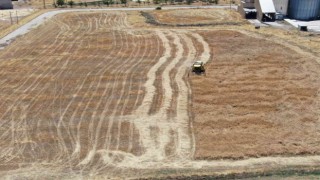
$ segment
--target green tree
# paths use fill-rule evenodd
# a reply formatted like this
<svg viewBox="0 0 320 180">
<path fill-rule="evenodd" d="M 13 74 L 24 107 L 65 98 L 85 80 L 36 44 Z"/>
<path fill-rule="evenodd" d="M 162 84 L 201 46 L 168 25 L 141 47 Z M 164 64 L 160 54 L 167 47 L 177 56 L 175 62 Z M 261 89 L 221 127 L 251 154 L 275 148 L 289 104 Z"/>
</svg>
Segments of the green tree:
<svg viewBox="0 0 320 180">
<path fill-rule="evenodd" d="M 63 0 L 57 0 L 56 4 L 59 6 L 63 6 L 65 3 L 65 1 Z"/>
<path fill-rule="evenodd" d="M 126 7 L 127 1 L 128 0 L 121 0 L 121 4 L 125 5 Z"/>
<path fill-rule="evenodd" d="M 187 4 L 190 5 L 193 3 L 193 0 L 186 0 Z"/>
<path fill-rule="evenodd" d="M 104 0 L 101 2 L 105 5 L 109 6 L 109 0 Z"/>
<path fill-rule="evenodd" d="M 137 0 L 137 2 L 139 5 L 140 7 L 141 1 L 142 0 Z"/>
<path fill-rule="evenodd" d="M 160 0 L 153 0 L 154 5 L 155 4 L 159 4 L 160 2 Z"/>
<path fill-rule="evenodd" d="M 88 6 L 87 2 L 85 2 L 84 5 L 86 8 Z"/>
<path fill-rule="evenodd" d="M 68 5 L 72 8 L 74 4 L 75 4 L 73 0 L 69 1 L 68 0 Z"/>
<path fill-rule="evenodd" d="M 79 2 L 79 6 L 82 7 L 84 5 L 83 2 Z"/>
</svg>

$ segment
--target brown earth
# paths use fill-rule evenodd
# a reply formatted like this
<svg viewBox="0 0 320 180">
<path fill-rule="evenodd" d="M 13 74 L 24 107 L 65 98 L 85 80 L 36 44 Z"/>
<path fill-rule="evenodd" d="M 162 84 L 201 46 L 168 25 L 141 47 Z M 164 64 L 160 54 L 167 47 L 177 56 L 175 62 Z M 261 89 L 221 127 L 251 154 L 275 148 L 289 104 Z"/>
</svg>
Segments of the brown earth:
<svg viewBox="0 0 320 180">
<path fill-rule="evenodd" d="M 176 25 L 177 24 L 205 24 L 226 23 L 244 23 L 247 21 L 244 21 L 240 14 L 233 10 L 219 9 L 183 9 L 181 10 L 170 10 L 152 11 L 152 15 L 161 23 Z"/>
<path fill-rule="evenodd" d="M 49 171 L 69 168 L 73 171 L 84 171 L 92 173 L 102 173 L 111 166 L 134 168 L 146 168 L 152 165 L 163 166 L 163 160 L 192 159 L 194 146 L 189 122 L 188 82 L 185 82 L 186 72 L 194 57 L 195 51 L 194 45 L 203 43 L 196 38 L 192 32 L 178 32 L 156 29 L 133 29 L 127 20 L 129 15 L 125 12 L 115 12 L 81 13 L 77 12 L 58 15 L 36 29 L 16 40 L 0 52 L 1 85 L 0 92 L 1 103 L 0 108 L 0 149 L 2 161 L 0 171 L 14 170 L 19 171 L 22 164 L 32 164 L 42 167 L 42 162 L 50 166 Z"/>
<path fill-rule="evenodd" d="M 99 149 L 107 145 L 109 150 L 117 149 L 137 155 L 142 153 L 137 140 L 139 136 L 131 122 L 122 121 L 120 117 L 128 115 L 141 104 L 144 92 L 143 83 L 147 80 L 144 76 L 155 61 L 161 54 L 161 47 L 156 36 L 151 35 L 143 36 L 131 35 L 123 31 L 117 31 L 112 28 L 125 28 L 124 20 L 126 13 L 103 13 L 97 14 L 93 13 L 77 14 L 60 15 L 36 30 L 29 33 L 2 51 L 0 55 L 2 81 L 1 79 L 0 98 L 2 99 L 0 111 L 2 121 L 0 129 L 1 139 L 1 152 L 9 151 L 14 157 L 2 152 L 1 156 L 6 158 L 11 164 L 36 162 L 45 160 L 50 162 L 73 155 L 77 159 L 84 159 L 93 146 Z"/>
<path fill-rule="evenodd" d="M 210 45 L 212 52 L 212 59 L 206 66 L 208 72 L 206 77 L 192 76 L 193 97 L 194 125 L 196 140 L 196 150 L 195 159 L 239 158 L 280 155 L 320 154 L 320 143 L 318 139 L 320 131 L 319 126 L 319 102 L 320 66 L 314 59 L 308 58 L 278 44 L 246 36 L 237 32 L 227 31 L 214 31 L 200 33 Z"/>
<path fill-rule="evenodd" d="M 249 25 L 197 28 L 166 28 L 145 24 L 142 16 L 137 12 L 99 12 L 67 13 L 56 16 L 36 29 L 16 40 L 0 52 L 0 176 L 11 178 L 41 179 L 49 177 L 61 178 L 128 177 L 164 177 L 178 172 L 189 175 L 198 174 L 203 175 L 215 173 L 245 172 L 249 165 L 252 171 L 268 169 L 271 163 L 274 170 L 280 167 L 307 165 L 314 166 L 319 160 L 315 157 L 289 157 L 285 159 L 269 157 L 263 159 L 253 158 L 242 161 L 199 161 L 199 159 L 241 158 L 282 155 L 311 155 L 319 153 L 319 76 L 319 59 L 313 55 L 316 51 L 309 51 L 304 47 L 308 41 L 302 36 L 298 36 L 292 44 L 290 38 L 296 34 L 279 31 L 263 28 L 259 32 Z M 190 66 L 196 58 L 207 63 L 207 76 L 198 76 L 190 75 Z M 190 10 L 196 20 L 204 16 L 197 10 Z M 209 21 L 216 20 L 221 23 L 226 20 L 213 17 Z M 177 10 L 179 15 L 174 22 L 178 22 L 183 13 Z M 230 22 L 239 20 L 230 17 Z M 319 45 L 313 40 L 312 46 Z M 186 23 L 186 18 L 180 23 Z M 300 39 L 302 43 L 297 45 Z"/>
</svg>

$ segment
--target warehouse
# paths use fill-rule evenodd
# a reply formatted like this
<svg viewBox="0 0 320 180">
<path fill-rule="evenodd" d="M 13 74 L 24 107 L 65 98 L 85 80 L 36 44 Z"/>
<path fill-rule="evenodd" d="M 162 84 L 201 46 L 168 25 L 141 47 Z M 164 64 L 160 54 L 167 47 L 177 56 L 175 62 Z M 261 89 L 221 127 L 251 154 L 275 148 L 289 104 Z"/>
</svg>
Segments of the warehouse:
<svg viewBox="0 0 320 180">
<path fill-rule="evenodd" d="M 0 9 L 13 9 L 13 6 L 11 0 L 0 0 Z"/>
<path fill-rule="evenodd" d="M 320 18 L 320 0 L 243 0 L 240 5 L 239 10 L 243 17 L 248 18 L 248 13 L 252 15 L 252 12 L 256 12 L 256 18 L 261 21 L 273 21 L 276 19 L 283 19 L 281 18 L 276 18 L 280 16 L 283 17 L 288 17 L 292 19 L 303 20 L 315 20 Z M 249 16 L 251 18 L 253 16 Z"/>
<path fill-rule="evenodd" d="M 241 0 L 240 8 L 238 8 L 240 13 L 245 18 L 250 19 L 254 19 L 256 18 L 261 21 L 275 21 L 276 15 L 276 11 L 274 5 L 273 0 L 243 0 L 242 2 Z"/>
<path fill-rule="evenodd" d="M 315 20 L 319 18 L 320 8 L 320 0 L 290 0 L 289 5 L 289 17 L 293 19 L 302 20 Z"/>
<path fill-rule="evenodd" d="M 255 6 L 257 11 L 257 19 L 258 19 L 264 22 L 269 21 L 275 21 L 276 17 L 276 12 L 275 7 L 273 1 L 274 0 L 258 0 L 255 2 Z"/>
<path fill-rule="evenodd" d="M 288 14 L 288 8 L 289 0 L 273 0 L 273 1 L 275 8 L 276 12 L 282 15 L 287 16 Z"/>
</svg>

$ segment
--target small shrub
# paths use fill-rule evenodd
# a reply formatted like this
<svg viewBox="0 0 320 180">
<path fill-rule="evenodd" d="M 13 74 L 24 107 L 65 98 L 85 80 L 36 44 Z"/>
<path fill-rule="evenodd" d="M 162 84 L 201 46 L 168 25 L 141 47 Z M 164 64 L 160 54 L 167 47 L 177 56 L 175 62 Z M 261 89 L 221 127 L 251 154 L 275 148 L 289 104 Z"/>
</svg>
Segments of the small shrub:
<svg viewBox="0 0 320 180">
<path fill-rule="evenodd" d="M 68 5 L 72 8 L 74 5 L 75 4 L 74 1 L 70 0 L 72 1 L 68 1 Z"/>
<path fill-rule="evenodd" d="M 65 1 L 63 0 L 57 0 L 57 5 L 59 6 L 63 6 L 65 3 Z"/>
</svg>

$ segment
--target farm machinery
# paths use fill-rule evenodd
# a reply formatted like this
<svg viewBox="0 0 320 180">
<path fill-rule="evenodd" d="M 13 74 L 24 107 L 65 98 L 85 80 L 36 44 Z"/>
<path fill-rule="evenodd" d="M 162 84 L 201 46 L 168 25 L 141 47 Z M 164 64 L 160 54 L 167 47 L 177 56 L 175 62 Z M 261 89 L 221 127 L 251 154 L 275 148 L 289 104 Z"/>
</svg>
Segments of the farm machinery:
<svg viewBox="0 0 320 180">
<path fill-rule="evenodd" d="M 195 61 L 192 66 L 192 73 L 199 75 L 203 75 L 202 74 L 206 75 L 205 69 L 204 67 L 204 63 L 201 61 Z"/>
</svg>

